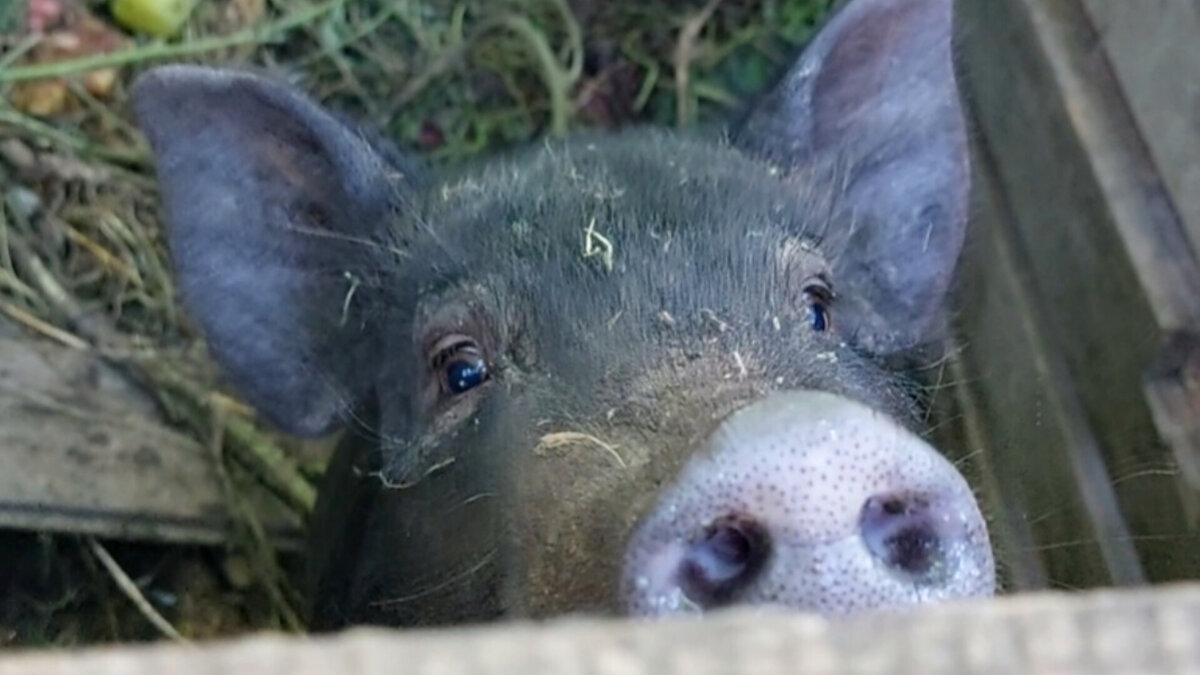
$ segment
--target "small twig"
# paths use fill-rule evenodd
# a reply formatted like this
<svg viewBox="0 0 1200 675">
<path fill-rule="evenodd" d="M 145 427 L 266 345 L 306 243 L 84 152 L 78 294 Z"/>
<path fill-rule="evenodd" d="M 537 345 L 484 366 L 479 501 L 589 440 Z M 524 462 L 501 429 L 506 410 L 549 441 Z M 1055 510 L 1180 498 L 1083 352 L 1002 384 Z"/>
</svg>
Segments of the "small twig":
<svg viewBox="0 0 1200 675">
<path fill-rule="evenodd" d="M 90 346 L 87 341 L 44 321 L 20 308 L 0 299 L 0 310 L 19 323 L 44 336 L 54 340 L 67 347 L 80 351 L 90 351 Z"/>
<path fill-rule="evenodd" d="M 580 432 L 573 432 L 568 431 L 544 434 L 533 450 L 534 454 L 544 456 L 554 449 L 566 446 L 584 443 L 594 444 L 611 455 L 622 469 L 628 469 L 627 464 L 617 451 L 617 447 L 609 444 L 592 435 Z"/>
<path fill-rule="evenodd" d="M 710 309 L 703 308 L 699 311 L 699 315 L 705 326 L 719 333 L 725 333 L 729 327 L 728 323 L 722 320 Z"/>
<path fill-rule="evenodd" d="M 82 338 L 93 343 L 97 341 L 98 335 L 87 334 L 91 326 L 80 326 L 85 322 L 83 309 L 46 266 L 30 245 L 20 237 L 10 236 L 8 240 L 9 248 L 16 266 L 28 277 L 31 284 L 41 293 L 44 300 L 51 309 L 59 314 L 80 333 L 85 333 Z"/>
<path fill-rule="evenodd" d="M 660 67 L 658 62 L 653 58 L 645 53 L 637 44 L 645 38 L 641 32 L 631 32 L 627 38 L 622 42 L 622 53 L 636 64 L 641 66 L 645 72 L 641 86 L 632 103 L 632 109 L 639 112 L 644 109 L 654 91 L 660 76 Z"/>
<path fill-rule="evenodd" d="M 127 598 L 132 601 L 139 610 L 164 636 L 181 643 L 189 643 L 152 605 L 145 597 L 134 581 L 130 578 L 99 542 L 92 537 L 88 537 L 87 541 L 92 552 L 106 569 L 114 581 Z"/>
<path fill-rule="evenodd" d="M 593 217 L 584 233 L 584 258 L 599 257 L 606 272 L 611 272 L 615 262 L 615 250 L 611 240 L 595 230 L 595 220 Z"/>
<path fill-rule="evenodd" d="M 675 75 L 677 106 L 677 122 L 680 127 L 684 126 L 691 120 L 691 110 L 689 94 L 690 84 L 690 67 L 698 36 L 720 4 L 721 0 L 711 0 L 695 15 L 685 22 L 680 33 L 673 56 Z"/>
<path fill-rule="evenodd" d="M 259 578 L 279 616 L 290 630 L 297 632 L 303 630 L 303 623 L 297 613 L 287 601 L 280 583 L 281 575 L 265 532 L 253 509 L 244 496 L 238 492 L 226 464 L 225 448 L 226 414 L 223 408 L 214 405 L 209 436 L 209 449 L 212 456 L 229 514 L 236 526 L 245 531 L 246 539 L 245 543 L 251 558 L 258 566 Z"/>
<path fill-rule="evenodd" d="M 246 466 L 289 506 L 306 518 L 310 515 L 316 503 L 316 490 L 304 477 L 292 459 L 278 446 L 257 429 L 254 424 L 240 417 L 228 416 L 223 421 L 225 437 L 236 458 Z M 198 426 L 206 416 L 212 414 L 214 398 L 211 393 L 186 376 L 161 357 L 131 359 L 123 365 L 135 365 L 139 375 L 150 380 L 157 390 L 171 394 L 183 405 L 190 423 Z"/>
<path fill-rule="evenodd" d="M 122 169 L 125 165 L 144 169 L 152 166 L 148 153 L 143 150 L 124 150 L 100 147 L 80 137 L 30 117 L 23 115 L 12 109 L 0 107 L 0 123 L 8 124 L 67 149 L 89 155 L 115 165 L 113 169 Z M 149 180 L 139 174 L 126 172 L 126 176 L 133 179 Z"/>
<path fill-rule="evenodd" d="M 90 552 L 87 541 L 81 539 L 75 541 L 82 561 L 91 580 L 90 586 L 94 587 L 97 601 L 101 606 L 107 625 L 110 640 L 118 642 L 124 640 L 122 625 L 117 616 L 117 612 L 114 601 L 114 591 L 108 582 L 109 576 L 99 563 L 97 556 Z"/>
<path fill-rule="evenodd" d="M 126 137 L 135 139 L 139 147 L 134 152 L 140 155 L 139 160 L 148 161 L 149 151 L 137 127 L 118 114 L 107 104 L 100 100 L 94 95 L 80 81 L 69 81 L 67 85 L 73 95 L 85 105 L 87 109 L 102 119 L 105 124 L 121 130 Z"/>
<path fill-rule="evenodd" d="M 548 92 L 551 109 L 550 133 L 554 135 L 563 135 L 568 129 L 570 105 L 569 92 L 571 84 L 565 71 L 557 59 L 545 37 L 527 18 L 520 16 L 511 16 L 504 21 L 504 25 L 525 39 L 532 49 L 542 70 L 543 78 Z"/>
<path fill-rule="evenodd" d="M 268 42 L 278 34 L 309 23 L 324 14 L 337 9 L 349 0 L 330 0 L 298 11 L 275 22 L 223 36 L 200 39 L 174 44 L 160 43 L 81 58 L 0 70 L 0 83 L 14 82 L 41 78 L 65 76 L 107 67 L 145 61 L 196 55 L 243 45 Z"/>
<path fill-rule="evenodd" d="M 69 240 L 73 242 L 93 256 L 99 265 L 114 275 L 135 286 L 142 287 L 144 283 L 136 266 L 131 266 L 115 254 L 68 223 L 61 222 L 57 224 Z"/>
<path fill-rule="evenodd" d="M 0 267 L 0 287 L 40 308 L 43 304 L 40 297 L 35 291 L 23 282 L 9 269 Z M 7 250 L 4 246 L 4 242 L 0 240 L 0 246 Z"/>
<path fill-rule="evenodd" d="M 544 33 L 535 27 L 531 21 L 523 16 L 507 16 L 502 21 L 503 25 L 526 40 L 532 49 L 541 68 L 550 99 L 551 113 L 550 133 L 555 136 L 567 133 L 572 108 L 570 95 L 574 86 L 582 75 L 583 59 L 582 32 L 567 3 L 563 0 L 557 0 L 555 4 L 559 9 L 567 30 L 570 53 L 570 63 L 564 67 L 548 42 Z"/>
<path fill-rule="evenodd" d="M 735 350 L 732 354 L 738 373 L 738 379 L 744 379 L 748 374 L 748 370 L 740 353 Z"/>
<path fill-rule="evenodd" d="M 567 0 L 555 0 L 555 4 L 561 14 L 567 33 L 568 47 L 570 55 L 570 62 L 567 69 L 567 75 L 572 82 L 577 81 L 582 75 L 583 71 L 585 50 L 582 29 L 575 17 Z"/>
<path fill-rule="evenodd" d="M 44 34 L 36 33 L 31 33 L 22 39 L 18 44 L 6 51 L 0 59 L 0 71 L 9 67 L 19 59 L 39 44 L 44 38 Z"/>
<path fill-rule="evenodd" d="M 448 71 L 460 61 L 467 50 L 467 44 L 461 43 L 446 48 L 430 61 L 425 68 L 409 78 L 404 87 L 387 106 L 383 112 L 386 119 L 391 119 L 397 115 L 437 78 Z"/>
</svg>

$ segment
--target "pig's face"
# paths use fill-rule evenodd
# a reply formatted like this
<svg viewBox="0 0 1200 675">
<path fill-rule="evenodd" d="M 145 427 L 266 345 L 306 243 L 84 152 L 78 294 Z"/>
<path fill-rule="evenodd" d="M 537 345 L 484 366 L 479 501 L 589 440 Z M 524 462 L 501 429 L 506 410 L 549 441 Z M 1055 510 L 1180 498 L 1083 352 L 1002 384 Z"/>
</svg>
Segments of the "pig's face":
<svg viewBox="0 0 1200 675">
<path fill-rule="evenodd" d="M 705 142 L 647 130 L 549 143 L 444 178 L 423 178 L 414 164 L 285 86 L 248 73 L 171 66 L 146 75 L 134 90 L 137 115 L 158 157 L 170 242 L 185 299 L 233 384 L 267 419 L 295 434 L 319 434 L 348 423 L 351 435 L 329 470 L 313 530 L 317 624 L 367 621 L 412 624 L 599 609 L 649 615 L 746 603 L 776 603 L 831 615 L 992 593 L 994 572 L 986 529 L 968 486 L 950 464 L 921 439 L 910 386 L 880 365 L 881 359 L 918 345 L 931 329 L 962 243 L 968 184 L 965 136 L 950 59 L 951 0 L 853 0 L 830 22 L 789 75 L 724 142 Z"/>
</svg>

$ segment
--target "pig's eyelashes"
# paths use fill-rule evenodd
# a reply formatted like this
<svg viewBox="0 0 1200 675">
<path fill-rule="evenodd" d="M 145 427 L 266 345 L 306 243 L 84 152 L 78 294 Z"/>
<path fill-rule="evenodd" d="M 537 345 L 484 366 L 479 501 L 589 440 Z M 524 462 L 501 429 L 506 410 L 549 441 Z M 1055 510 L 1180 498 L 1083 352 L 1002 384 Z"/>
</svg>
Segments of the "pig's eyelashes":
<svg viewBox="0 0 1200 675">
<path fill-rule="evenodd" d="M 820 277 L 813 277 L 805 281 L 801 295 L 807 309 L 807 314 L 812 330 L 819 332 L 828 331 L 832 326 L 832 320 L 830 308 L 834 298 L 832 290 L 828 282 Z"/>
<path fill-rule="evenodd" d="M 477 341 L 465 335 L 456 334 L 444 337 L 436 343 L 431 351 L 430 359 L 432 371 L 440 378 L 443 391 L 449 395 L 456 396 L 467 392 L 481 385 L 489 379 L 490 373 L 486 359 Z"/>
</svg>

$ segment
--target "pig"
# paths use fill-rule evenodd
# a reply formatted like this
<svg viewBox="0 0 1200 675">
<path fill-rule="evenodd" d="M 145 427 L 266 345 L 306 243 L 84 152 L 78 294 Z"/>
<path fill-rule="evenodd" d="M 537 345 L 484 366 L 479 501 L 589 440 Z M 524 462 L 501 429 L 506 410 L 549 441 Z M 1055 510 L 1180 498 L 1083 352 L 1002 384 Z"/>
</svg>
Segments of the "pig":
<svg viewBox="0 0 1200 675">
<path fill-rule="evenodd" d="M 605 132 L 583 130 L 438 171 L 287 83 L 250 69 L 163 65 L 140 76 L 132 89 L 133 112 L 155 156 L 167 239 L 182 298 L 229 383 L 269 424 L 298 437 L 344 434 L 323 478 L 310 528 L 311 626 L 318 631 L 354 625 L 423 626 L 580 614 L 662 617 L 740 606 L 782 607 L 834 617 L 994 595 L 995 569 L 988 531 L 973 491 L 955 467 L 926 440 L 918 386 L 897 360 L 936 342 L 967 225 L 970 187 L 966 128 L 953 61 L 953 0 L 850 0 L 834 12 L 778 83 L 718 135 L 641 126 Z"/>
</svg>

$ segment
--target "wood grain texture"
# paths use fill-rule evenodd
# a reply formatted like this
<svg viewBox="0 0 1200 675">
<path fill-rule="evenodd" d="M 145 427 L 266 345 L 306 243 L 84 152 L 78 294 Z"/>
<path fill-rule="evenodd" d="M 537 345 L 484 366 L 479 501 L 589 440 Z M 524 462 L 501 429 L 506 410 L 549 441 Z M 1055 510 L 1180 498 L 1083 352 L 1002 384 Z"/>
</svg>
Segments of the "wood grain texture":
<svg viewBox="0 0 1200 675">
<path fill-rule="evenodd" d="M 1168 443 L 1177 448 L 1200 448 L 1200 334 L 1179 332 L 1170 335 L 1167 345 L 1147 371 L 1144 380 L 1147 399 L 1158 428 Z M 1190 485 L 1200 485 L 1200 453 L 1180 452 L 1177 456 L 1182 473 Z M 1192 522 L 1200 521 L 1200 497 L 1188 502 Z"/>
<path fill-rule="evenodd" d="M 1180 586 L 1153 590 L 1080 594 L 1032 594 L 999 600 L 929 607 L 909 615 L 864 617 L 838 622 L 784 613 L 740 611 L 713 614 L 702 620 L 681 619 L 652 623 L 574 619 L 541 624 L 517 623 L 480 628 L 401 632 L 366 629 L 308 639 L 263 635 L 199 646 L 163 645 L 0 655 L 0 675 L 118 675 L 244 673 L 259 675 L 374 674 L 449 675 L 832 675 L 836 673 L 918 675 L 1024 674 L 1029 675 L 1200 673 L 1200 641 L 1194 638 L 1200 621 L 1200 585 Z"/>
<path fill-rule="evenodd" d="M 1177 334 L 1193 333 L 1200 324 L 1200 271 L 1174 205 L 1110 69 L 1106 55 L 1079 0 L 959 0 L 964 81 L 982 142 L 987 148 L 1008 210 L 999 221 L 1013 256 L 1010 271 L 986 260 L 990 252 L 971 254 L 998 273 L 1014 277 L 1019 301 L 985 300 L 1003 291 L 993 288 L 961 307 L 964 320 L 977 326 L 962 333 L 975 366 L 966 370 L 968 383 L 980 376 L 978 395 L 1012 407 L 982 413 L 1009 420 L 1003 429 L 994 427 L 986 449 L 998 462 L 1026 466 L 1024 473 L 997 478 L 1003 489 L 1030 496 L 1019 516 L 1042 528 L 1063 513 L 1045 509 L 1044 498 L 1033 499 L 1031 490 L 1051 494 L 1050 478 L 1033 472 L 1041 461 L 1049 473 L 1064 465 L 1056 457 L 1037 454 L 1055 446 L 1074 462 L 1076 486 L 1057 481 L 1065 510 L 1088 514 L 1092 526 L 1075 533 L 1037 533 L 1047 561 L 1057 557 L 1056 549 L 1074 548 L 1078 557 L 1104 558 L 1113 571 L 1113 552 L 1132 541 L 1148 581 L 1200 578 L 1200 540 L 1193 512 L 1200 486 L 1174 467 L 1200 455 L 1187 433 L 1170 435 L 1163 430 L 1186 426 L 1178 405 L 1157 410 L 1143 385 Z M 1053 378 L 1027 380 L 1018 397 L 1004 378 L 989 381 L 982 373 L 1000 373 L 1037 354 L 1059 354 L 1048 361 Z M 989 321 L 994 331 L 1010 330 L 1002 323 L 1027 321 L 1030 310 L 1038 317 L 1032 353 L 980 332 Z M 1129 534 L 1104 522 L 1095 496 L 1113 490 Z M 1063 430 L 1060 404 L 1077 398 L 1075 435 L 1053 439 Z M 1108 471 L 1082 472 L 1080 447 L 1094 445 Z M 1052 571 L 1050 580 L 1070 584 L 1077 579 Z M 1077 581 L 1089 586 L 1095 580 L 1085 575 Z M 978 239 L 969 245 L 987 248 L 988 242 Z M 1055 388 L 1072 394 L 1056 399 Z"/>
<path fill-rule="evenodd" d="M 1200 249 L 1200 138 L 1200 38 L 1200 4 L 1192 0 L 1149 0 L 1138 2 L 1127 0 L 1083 0 L 1099 40 L 1108 56 L 1116 78 L 1152 156 L 1177 208 L 1194 251 Z"/>
<path fill-rule="evenodd" d="M 0 326 L 0 527 L 86 534 L 129 539 L 210 544 L 224 544 L 230 532 L 230 521 L 212 453 L 192 438 L 161 423 L 153 401 L 95 355 L 24 335 L 7 323 Z M 283 547 L 295 549 L 301 541 L 300 522 L 263 489 L 250 492 L 266 529 Z"/>
<path fill-rule="evenodd" d="M 959 448 L 965 442 L 971 455 L 964 469 L 978 468 L 972 482 L 983 489 L 1004 583 L 1011 590 L 1041 590 L 1060 582 L 1076 588 L 1145 583 L 1145 577 L 1103 454 L 1068 369 L 1063 351 L 1050 334 L 1044 306 L 1030 289 L 1028 261 L 1009 226 L 1014 218 L 1007 195 L 998 181 L 990 150 L 982 143 L 975 150 L 977 170 L 975 180 L 978 209 L 971 242 L 964 254 L 954 302 L 965 308 L 955 323 L 961 346 L 960 371 L 954 376 L 957 410 L 942 410 L 942 445 Z M 1083 542 L 1059 547 L 1058 542 Z"/>
</svg>

